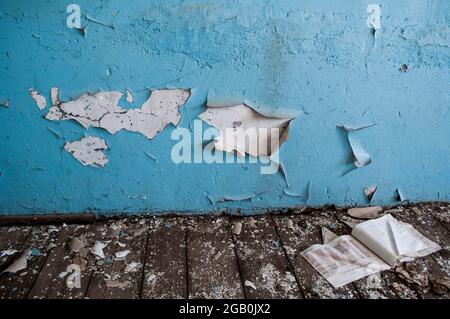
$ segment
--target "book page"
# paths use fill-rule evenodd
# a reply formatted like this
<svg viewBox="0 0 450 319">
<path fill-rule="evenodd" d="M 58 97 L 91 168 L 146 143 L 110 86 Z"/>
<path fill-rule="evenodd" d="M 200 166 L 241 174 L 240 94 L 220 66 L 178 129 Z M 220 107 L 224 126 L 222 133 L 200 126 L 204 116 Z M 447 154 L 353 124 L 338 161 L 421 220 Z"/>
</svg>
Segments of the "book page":
<svg viewBox="0 0 450 319">
<path fill-rule="evenodd" d="M 410 261 L 415 258 L 425 256 L 441 249 L 440 246 L 426 238 L 410 225 L 399 221 L 390 215 L 386 215 L 378 219 L 372 220 L 359 224 L 353 229 L 352 236 L 362 243 L 392 267 L 397 265 L 402 262 Z"/>
<path fill-rule="evenodd" d="M 352 236 L 354 237 L 392 267 L 395 265 L 400 257 L 400 254 L 397 247 L 395 238 L 388 219 L 386 216 L 374 220 L 370 220 L 356 225 L 352 232 Z"/>
<path fill-rule="evenodd" d="M 314 245 L 302 252 L 302 256 L 329 282 L 336 288 L 338 288 L 354 281 L 390 268 L 386 263 L 370 251 L 350 235 L 345 235 L 337 238 L 325 245 Z"/>
</svg>

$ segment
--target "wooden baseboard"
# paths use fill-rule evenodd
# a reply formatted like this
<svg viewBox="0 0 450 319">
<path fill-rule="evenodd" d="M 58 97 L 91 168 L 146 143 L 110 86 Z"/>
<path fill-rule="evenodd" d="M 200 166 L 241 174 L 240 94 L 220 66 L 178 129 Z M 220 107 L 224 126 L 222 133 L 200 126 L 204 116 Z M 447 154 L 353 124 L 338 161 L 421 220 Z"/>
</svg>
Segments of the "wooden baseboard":
<svg viewBox="0 0 450 319">
<path fill-rule="evenodd" d="M 47 225 L 70 224 L 93 224 L 97 217 L 93 214 L 51 214 L 49 215 L 14 215 L 0 216 L 0 226 L 15 226 L 38 225 Z"/>
</svg>

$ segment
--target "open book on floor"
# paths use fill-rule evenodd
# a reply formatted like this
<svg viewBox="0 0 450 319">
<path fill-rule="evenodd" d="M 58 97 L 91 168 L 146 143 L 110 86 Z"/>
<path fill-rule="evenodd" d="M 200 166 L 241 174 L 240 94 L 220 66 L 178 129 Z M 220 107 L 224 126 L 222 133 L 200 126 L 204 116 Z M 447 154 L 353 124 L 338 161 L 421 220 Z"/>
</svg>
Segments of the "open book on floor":
<svg viewBox="0 0 450 319">
<path fill-rule="evenodd" d="M 351 235 L 337 236 L 327 229 L 323 230 L 324 243 L 312 246 L 302 252 L 302 256 L 323 276 L 336 288 L 340 287 L 362 278 L 396 266 L 404 262 L 412 261 L 416 258 L 425 256 L 440 250 L 440 246 L 425 237 L 410 225 L 397 220 L 389 214 L 380 218 L 360 223 L 354 227 Z"/>
</svg>

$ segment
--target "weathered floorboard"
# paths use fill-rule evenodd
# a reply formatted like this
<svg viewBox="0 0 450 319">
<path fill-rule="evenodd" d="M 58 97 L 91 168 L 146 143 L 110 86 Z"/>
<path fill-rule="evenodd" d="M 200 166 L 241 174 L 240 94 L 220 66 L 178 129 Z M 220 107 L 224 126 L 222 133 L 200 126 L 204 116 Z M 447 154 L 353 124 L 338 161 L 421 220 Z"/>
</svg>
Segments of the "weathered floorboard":
<svg viewBox="0 0 450 319">
<path fill-rule="evenodd" d="M 147 299 L 182 299 L 187 298 L 186 241 L 186 227 L 182 218 L 155 218 L 150 220 L 150 227 L 148 235 L 147 255 L 146 258 L 142 290 L 142 298 Z"/>
<path fill-rule="evenodd" d="M 97 258 L 96 263 L 97 267 L 94 272 L 87 291 L 87 297 L 91 299 L 136 299 L 140 298 L 141 286 L 141 282 L 143 271 L 143 264 L 145 260 L 145 252 L 146 248 L 148 227 L 144 219 L 139 222 L 126 220 L 106 223 L 106 238 L 98 238 L 99 241 L 109 242 L 108 246 L 104 249 L 105 255 L 105 259 Z M 123 258 L 120 253 L 128 252 L 129 253 Z"/>
<path fill-rule="evenodd" d="M 238 263 L 230 230 L 229 229 L 229 219 L 221 217 L 213 219 L 206 217 L 199 217 L 194 219 L 189 223 L 187 240 L 188 276 L 189 299 L 196 299 L 200 298 L 213 299 L 241 299 L 245 297 L 241 279 L 240 277 Z"/>
<path fill-rule="evenodd" d="M 245 284 L 246 297 L 252 299 L 263 299 L 302 298 L 301 292 L 287 258 L 282 247 L 271 217 L 259 217 L 257 218 L 233 218 L 231 227 L 237 223 L 242 223 L 242 231 L 238 234 L 234 234 L 236 246 L 242 278 Z"/>
<path fill-rule="evenodd" d="M 60 232 L 54 248 L 50 252 L 46 262 L 39 275 L 28 297 L 34 299 L 77 299 L 84 298 L 85 296 L 92 272 L 88 267 L 89 259 L 88 253 L 88 248 L 91 247 L 94 240 L 94 233 L 89 230 L 96 228 L 96 225 L 71 225 L 62 228 Z M 67 281 L 69 275 L 70 269 L 67 268 L 71 265 L 78 265 L 80 272 L 80 287 L 75 287 L 69 288 Z M 70 247 L 70 243 L 73 237 L 77 237 L 85 243 L 85 246 L 79 253 L 71 252 Z"/>
<path fill-rule="evenodd" d="M 434 204 L 418 204 L 417 207 L 424 214 L 428 215 L 432 215 L 447 231 L 447 236 L 450 237 L 450 204 L 442 203 L 436 203 Z"/>
<path fill-rule="evenodd" d="M 26 268 L 15 273 L 2 273 L 0 276 L 0 299 L 23 299 L 27 297 L 42 267 L 46 261 L 50 248 L 49 246 L 53 241 L 57 235 L 57 232 L 49 232 L 46 227 L 34 227 L 29 237 L 24 244 L 20 252 L 15 260 L 24 254 L 28 256 Z"/>
</svg>

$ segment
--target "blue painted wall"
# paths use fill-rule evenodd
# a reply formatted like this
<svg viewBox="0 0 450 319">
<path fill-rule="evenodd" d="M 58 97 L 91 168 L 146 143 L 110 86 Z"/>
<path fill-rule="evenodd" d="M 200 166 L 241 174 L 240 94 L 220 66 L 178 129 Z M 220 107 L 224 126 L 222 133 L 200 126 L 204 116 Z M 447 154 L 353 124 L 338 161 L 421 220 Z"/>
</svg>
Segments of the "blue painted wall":
<svg viewBox="0 0 450 319">
<path fill-rule="evenodd" d="M 230 0 L 76 1 L 81 7 L 83 25 L 89 24 L 85 37 L 76 30 L 66 28 L 66 1 L 1 0 L 0 5 L 0 99 L 9 99 L 9 108 L 0 107 L 0 214 L 17 214 L 95 211 L 105 213 L 168 212 L 200 212 L 238 208 L 248 212 L 277 207 L 332 204 L 345 205 L 368 204 L 363 192 L 365 186 L 378 185 L 378 190 L 371 204 L 394 204 L 397 188 L 411 201 L 432 200 L 450 201 L 450 16 L 450 2 L 446 0 L 378 0 L 382 7 L 382 29 L 375 33 L 366 26 L 366 8 L 373 0 L 320 1 L 314 0 Z M 174 164 L 169 157 L 173 146 L 171 126 L 151 141 L 139 134 L 122 131 L 115 136 L 99 129 L 85 129 L 73 122 L 50 122 L 43 118 L 47 111 L 40 111 L 27 92 L 32 86 L 48 98 L 51 86 L 59 86 L 63 101 L 100 90 L 125 90 L 126 86 L 135 93 L 136 101 L 127 107 L 139 107 L 148 95 L 148 89 L 167 88 L 192 88 L 192 97 L 182 109 L 181 127 L 187 127 L 204 110 L 207 95 L 230 98 L 243 97 L 261 112 L 277 115 L 287 111 L 301 112 L 292 125 L 289 140 L 282 148 L 281 157 L 292 191 L 302 196 L 294 197 L 285 195 L 286 182 L 282 174 L 260 175 L 260 164 Z M 84 167 L 62 148 L 66 141 L 78 140 L 84 136 L 97 136 L 106 140 L 110 148 L 107 154 L 109 162 L 104 169 Z M 373 122 L 378 124 L 355 134 L 373 158 L 369 166 L 351 171 L 351 152 L 345 132 L 337 128 L 338 124 L 364 125 Z M 240 196 L 253 193 L 260 195 L 246 201 L 213 204 L 207 196 Z M 86 20 L 86 14 L 115 27 L 111 28 Z M 408 65 L 408 73 L 398 70 L 402 64 Z M 154 162 L 144 151 L 156 157 Z"/>
</svg>

